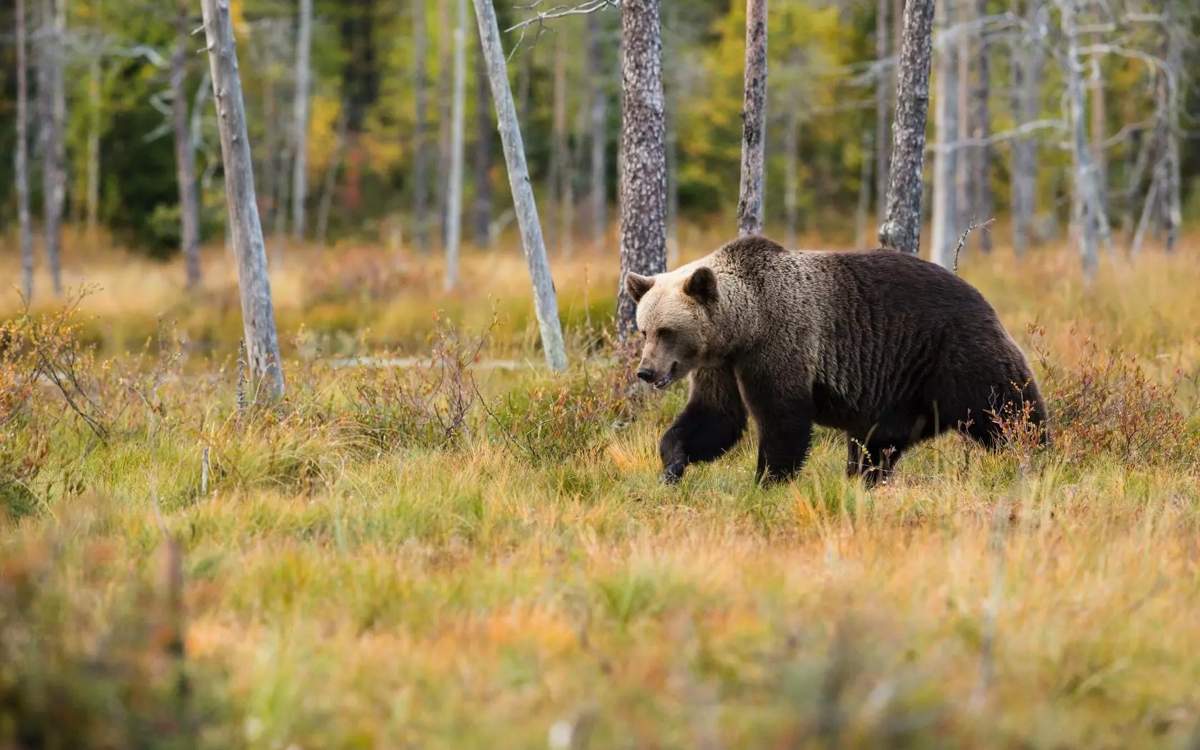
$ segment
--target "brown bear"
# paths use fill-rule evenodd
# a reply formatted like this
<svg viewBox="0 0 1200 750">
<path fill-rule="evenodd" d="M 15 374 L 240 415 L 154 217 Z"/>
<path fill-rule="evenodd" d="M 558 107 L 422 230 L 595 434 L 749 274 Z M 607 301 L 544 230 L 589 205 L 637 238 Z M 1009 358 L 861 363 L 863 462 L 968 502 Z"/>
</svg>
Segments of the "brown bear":
<svg viewBox="0 0 1200 750">
<path fill-rule="evenodd" d="M 845 252 L 790 252 L 764 237 L 744 237 L 676 270 L 648 277 L 629 273 L 625 283 L 638 304 L 636 318 L 644 343 L 637 377 L 661 389 L 686 376 L 691 380 L 688 405 L 660 440 L 664 481 L 678 482 L 689 463 L 715 460 L 738 442 L 751 415 L 760 434 L 756 476 L 759 481 L 786 480 L 799 471 L 807 455 L 814 423 L 847 432 L 849 475 L 862 475 L 869 485 L 886 478 L 902 453 L 913 444 L 952 428 L 991 448 L 1003 438 L 997 415 L 1025 415 L 1045 439 L 1046 408 L 1026 359 L 979 291 L 946 269 L 913 256 L 891 251 Z"/>
</svg>

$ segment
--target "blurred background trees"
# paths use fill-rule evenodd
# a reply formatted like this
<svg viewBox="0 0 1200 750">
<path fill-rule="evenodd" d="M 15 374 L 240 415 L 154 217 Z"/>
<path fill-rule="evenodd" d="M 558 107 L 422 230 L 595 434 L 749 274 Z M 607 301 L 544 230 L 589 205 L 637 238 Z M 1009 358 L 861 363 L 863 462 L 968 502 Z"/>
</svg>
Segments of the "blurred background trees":
<svg viewBox="0 0 1200 750">
<path fill-rule="evenodd" d="M 1200 139 L 1196 139 L 1197 8 L 1188 0 L 948 0 L 946 21 L 936 37 L 926 185 L 944 192 L 950 245 L 969 220 L 1000 216 L 992 232 L 1019 250 L 1056 235 L 1128 251 L 1155 240 L 1174 245 L 1183 217 L 1200 213 Z M 462 214 L 464 241 L 482 246 L 513 223 L 475 28 L 467 23 L 461 107 L 452 107 L 458 6 L 449 0 L 236 0 L 232 4 L 264 230 L 272 252 L 284 248 L 282 237 L 346 238 L 433 250 L 452 238 L 446 211 Z M 135 251 L 165 257 L 223 233 L 222 173 L 210 87 L 199 39 L 180 32 L 199 25 L 199 4 L 167 5 L 150 0 L 27 0 L 31 213 L 53 239 L 60 197 L 66 222 L 102 226 Z M 904 2 L 892 0 L 776 0 L 769 8 L 764 217 L 767 232 L 781 236 L 816 235 L 841 243 L 873 238 L 889 170 L 896 53 Z M 619 11 L 606 5 L 594 13 L 554 19 L 502 34 L 527 156 L 552 255 L 602 246 L 614 251 L 620 122 Z M 731 224 L 738 198 L 747 3 L 737 0 L 665 0 L 662 5 L 663 83 L 667 103 L 668 219 Z M 0 151 L 15 154 L 17 85 L 15 5 L 0 7 Z M 18 211 L 13 158 L 0 160 L 0 221 L 15 228 Z M 545 8 L 503 0 L 496 3 L 501 31 Z M 190 170 L 195 184 L 195 220 L 179 183 Z M 464 119 L 459 153 L 451 116 L 460 110 Z M 946 154 L 948 165 L 933 181 L 935 156 Z M 935 112 L 958 127 L 938 134 Z M 179 169 L 180 156 L 191 153 L 195 164 Z M 989 248 L 987 238 L 972 237 L 972 247 Z"/>
</svg>

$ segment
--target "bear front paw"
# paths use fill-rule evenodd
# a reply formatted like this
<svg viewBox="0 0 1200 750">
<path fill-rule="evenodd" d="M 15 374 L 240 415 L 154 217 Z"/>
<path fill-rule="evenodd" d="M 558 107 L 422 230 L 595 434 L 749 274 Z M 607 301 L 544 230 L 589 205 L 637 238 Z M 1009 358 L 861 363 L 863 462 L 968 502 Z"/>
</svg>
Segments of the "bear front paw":
<svg viewBox="0 0 1200 750">
<path fill-rule="evenodd" d="M 684 462 L 677 462 L 669 465 L 664 468 L 661 479 L 664 484 L 672 485 L 680 482 L 686 466 Z"/>
</svg>

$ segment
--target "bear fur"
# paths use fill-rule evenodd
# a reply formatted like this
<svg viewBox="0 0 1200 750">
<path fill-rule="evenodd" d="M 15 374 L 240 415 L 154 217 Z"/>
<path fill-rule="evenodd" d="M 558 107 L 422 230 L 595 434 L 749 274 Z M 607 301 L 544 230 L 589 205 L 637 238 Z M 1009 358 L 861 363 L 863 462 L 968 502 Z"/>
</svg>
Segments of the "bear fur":
<svg viewBox="0 0 1200 750">
<path fill-rule="evenodd" d="M 790 252 L 765 237 L 748 237 L 733 241 L 704 258 L 657 276 L 626 275 L 627 287 L 637 303 L 637 326 L 645 337 L 638 377 L 661 389 L 686 376 L 691 383 L 688 404 L 660 440 L 664 481 L 679 481 L 689 463 L 715 460 L 737 444 L 751 416 L 758 427 L 759 445 L 756 476 L 759 481 L 787 480 L 801 468 L 808 452 L 814 423 L 847 432 L 847 471 L 872 484 L 887 477 L 897 459 L 912 445 L 951 428 L 988 447 L 996 447 L 1003 437 L 996 416 L 1027 418 L 1046 440 L 1046 408 L 1026 358 L 980 292 L 948 270 L 910 255 L 891 251 L 847 252 Z"/>
</svg>

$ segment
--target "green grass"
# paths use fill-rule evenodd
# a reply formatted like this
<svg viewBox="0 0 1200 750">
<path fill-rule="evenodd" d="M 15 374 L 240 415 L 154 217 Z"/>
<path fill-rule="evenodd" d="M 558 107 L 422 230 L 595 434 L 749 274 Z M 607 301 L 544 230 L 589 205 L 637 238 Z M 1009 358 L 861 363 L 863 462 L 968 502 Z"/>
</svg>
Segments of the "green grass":
<svg viewBox="0 0 1200 750">
<path fill-rule="evenodd" d="M 434 368 L 336 369 L 302 345 L 288 348 L 286 403 L 238 411 L 231 341 L 214 325 L 210 348 L 197 348 L 187 323 L 128 354 L 120 347 L 170 294 L 155 286 L 125 309 L 104 290 L 84 301 L 79 326 L 45 317 L 35 339 L 60 363 L 85 340 L 98 347 L 78 360 L 82 409 L 102 428 L 99 436 L 43 381 L 28 382 L 28 340 L 3 354 L 0 407 L 0 500 L 0 746 L 119 747 L 862 747 L 1188 747 L 1200 734 L 1200 566 L 1199 298 L 1200 272 L 1191 255 L 1107 267 L 1092 289 L 1079 287 L 1069 254 L 1048 250 L 1019 266 L 1005 254 L 963 264 L 1034 359 L 1056 419 L 1053 448 L 985 453 L 950 435 L 907 454 L 893 484 L 870 492 L 842 475 L 842 437 L 821 430 L 806 469 L 793 484 L 764 490 L 753 486 L 753 436 L 723 461 L 691 470 L 678 488 L 658 483 L 657 438 L 684 401 L 679 387 L 663 396 L 628 387 L 627 372 L 600 346 L 596 317 L 611 308 L 611 275 L 592 279 L 580 260 L 564 269 L 560 290 L 570 318 L 573 366 L 567 375 L 465 366 L 463 386 Z M 510 283 L 494 305 L 469 305 L 490 276 L 519 280 L 519 257 L 496 262 L 471 260 L 462 297 L 444 297 L 416 271 L 387 282 L 388 295 L 372 298 L 325 289 L 325 320 L 342 320 L 357 352 L 434 351 L 453 373 L 491 324 L 483 357 L 539 361 L 522 287 Z M 306 318 L 290 290 L 306 272 L 287 264 L 281 271 L 281 321 Z M 187 321 L 208 322 L 201 305 L 186 301 Z M 8 325 L 24 337 L 34 324 L 11 314 Z M 459 396 L 469 401 L 461 420 L 449 417 Z"/>
</svg>

